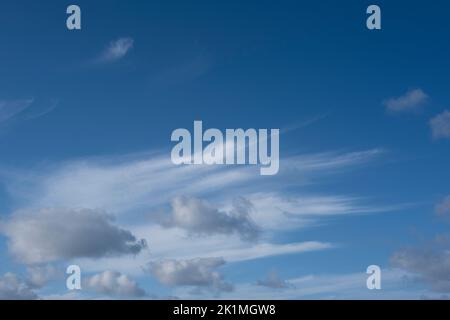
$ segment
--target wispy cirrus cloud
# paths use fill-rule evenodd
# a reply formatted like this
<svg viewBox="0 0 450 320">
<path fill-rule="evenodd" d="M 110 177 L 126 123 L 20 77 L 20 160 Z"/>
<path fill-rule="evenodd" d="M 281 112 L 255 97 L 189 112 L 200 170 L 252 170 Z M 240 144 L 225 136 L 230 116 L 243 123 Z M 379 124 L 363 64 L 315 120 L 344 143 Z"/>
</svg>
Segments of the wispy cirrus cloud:
<svg viewBox="0 0 450 320">
<path fill-rule="evenodd" d="M 21 100 L 0 100 L 0 123 L 5 122 L 10 119 L 27 109 L 32 105 L 34 100 L 32 99 L 23 99 Z"/>
<path fill-rule="evenodd" d="M 363 166 L 375 160 L 384 153 L 380 148 L 365 151 L 344 153 L 340 152 L 330 152 L 295 156 L 282 159 L 283 164 L 278 175 L 269 182 L 258 174 L 257 168 L 252 166 L 209 166 L 205 165 L 191 166 L 174 166 L 166 154 L 158 153 L 85 159 L 60 163 L 49 167 L 34 168 L 31 172 L 24 172 L 8 168 L 0 168 L 0 174 L 12 198 L 19 206 L 44 207 L 59 207 L 68 208 L 79 207 L 81 203 L 85 208 L 101 208 L 113 213 L 121 214 L 136 211 L 148 211 L 161 205 L 169 203 L 178 196 L 204 197 L 214 194 L 219 198 L 253 194 L 273 190 L 274 186 L 286 183 L 294 179 L 296 184 L 307 184 L 318 179 L 324 175 L 343 172 L 347 169 Z"/>
<path fill-rule="evenodd" d="M 98 63 L 110 63 L 118 61 L 125 57 L 134 46 L 134 40 L 129 37 L 124 37 L 110 42 L 106 49 L 102 52 L 98 59 Z"/>
</svg>

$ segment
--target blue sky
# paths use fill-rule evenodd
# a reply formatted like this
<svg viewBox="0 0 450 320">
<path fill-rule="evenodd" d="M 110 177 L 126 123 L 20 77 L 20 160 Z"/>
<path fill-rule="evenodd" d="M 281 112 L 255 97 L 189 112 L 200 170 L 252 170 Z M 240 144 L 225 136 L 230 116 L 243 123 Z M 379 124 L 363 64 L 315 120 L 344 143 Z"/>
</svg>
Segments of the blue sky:
<svg viewBox="0 0 450 320">
<path fill-rule="evenodd" d="M 82 31 L 68 31 L 65 25 L 67 3 L 24 1 L 4 1 L 0 13 L 0 36 L 3 46 L 0 63 L 0 298 L 225 298 L 348 299 L 440 298 L 450 292 L 450 261 L 448 240 L 450 131 L 448 76 L 450 70 L 448 33 L 450 6 L 447 1 L 377 1 L 382 11 L 382 30 L 370 31 L 365 26 L 368 1 L 236 1 L 184 1 L 76 1 L 82 12 Z M 194 120 L 202 120 L 205 128 L 280 128 L 280 174 L 262 178 L 254 167 L 177 167 L 170 163 L 171 132 L 178 128 L 192 129 Z M 83 272 L 83 290 L 69 293 L 65 287 L 64 269 L 71 264 L 79 264 Z M 367 291 L 365 269 L 373 263 L 382 267 L 383 290 Z M 193 218 L 191 225 L 175 221 L 178 213 Z M 258 235 L 253 241 L 245 238 L 251 230 Z"/>
</svg>

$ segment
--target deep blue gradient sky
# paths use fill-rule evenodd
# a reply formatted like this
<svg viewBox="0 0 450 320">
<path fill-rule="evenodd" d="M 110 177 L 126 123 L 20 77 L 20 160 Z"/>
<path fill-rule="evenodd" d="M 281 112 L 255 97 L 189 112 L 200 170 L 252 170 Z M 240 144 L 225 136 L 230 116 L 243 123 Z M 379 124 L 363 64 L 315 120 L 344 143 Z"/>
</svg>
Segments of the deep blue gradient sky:
<svg viewBox="0 0 450 320">
<path fill-rule="evenodd" d="M 206 128 L 296 128 L 281 135 L 281 158 L 317 154 L 343 154 L 379 149 L 380 155 L 362 164 L 352 164 L 341 171 L 321 174 L 305 185 L 296 184 L 303 176 L 260 178 L 251 186 L 252 192 L 264 192 L 258 187 L 275 182 L 269 189 L 285 196 L 310 195 L 343 195 L 355 198 L 374 212 L 354 212 L 315 219 L 312 225 L 271 233 L 271 241 L 278 244 L 320 241 L 334 244 L 332 249 L 267 257 L 228 264 L 221 269 L 226 279 L 235 285 L 237 298 L 240 283 L 254 283 L 273 269 L 285 280 L 310 276 L 335 276 L 364 273 L 368 265 L 376 264 L 392 272 L 391 256 L 403 247 L 420 244 L 448 231 L 448 226 L 434 215 L 434 207 L 450 193 L 450 140 L 433 139 L 429 120 L 450 107 L 449 75 L 450 71 L 450 3 L 446 1 L 399 0 L 375 2 L 382 8 L 382 31 L 369 31 L 365 26 L 367 6 L 373 1 L 99 1 L 74 1 L 82 9 L 82 31 L 68 31 L 65 26 L 67 1 L 3 1 L 0 7 L 0 101 L 32 100 L 31 106 L 0 124 L 0 217 L 6 221 L 19 209 L 36 207 L 40 200 L 26 193 L 55 168 L 74 161 L 95 161 L 96 157 L 115 158 L 144 152 L 160 152 L 167 158 L 170 154 L 170 133 L 177 128 L 192 128 L 194 120 L 202 120 Z M 429 97 L 418 112 L 390 114 L 383 101 L 401 96 L 414 89 L 421 89 Z M 18 261 L 8 245 L 9 237 L 0 235 L 0 276 L 10 271 L 24 276 L 25 264 Z M 98 58 L 110 42 L 124 37 L 134 39 L 133 48 L 122 58 L 110 63 L 98 62 Z M 417 297 L 437 294 L 425 280 L 418 285 L 394 286 L 392 294 L 381 292 L 372 297 Z M 142 288 L 161 297 L 186 294 L 177 288 L 161 285 L 150 275 L 134 274 Z M 363 282 L 360 291 L 309 294 L 293 294 L 292 298 L 371 297 Z M 214 203 L 231 201 L 238 191 L 231 186 L 202 198 Z M 147 210 L 141 208 L 135 212 L 119 216 L 117 220 L 123 227 L 147 220 L 141 214 Z M 66 293 L 58 280 L 39 293 L 43 295 Z M 148 207 L 148 211 L 165 211 L 168 203 Z M 17 176 L 38 175 L 31 182 L 10 177 Z M 56 261 L 59 267 L 69 265 L 68 261 Z M 64 200 L 54 200 L 60 207 Z"/>
</svg>

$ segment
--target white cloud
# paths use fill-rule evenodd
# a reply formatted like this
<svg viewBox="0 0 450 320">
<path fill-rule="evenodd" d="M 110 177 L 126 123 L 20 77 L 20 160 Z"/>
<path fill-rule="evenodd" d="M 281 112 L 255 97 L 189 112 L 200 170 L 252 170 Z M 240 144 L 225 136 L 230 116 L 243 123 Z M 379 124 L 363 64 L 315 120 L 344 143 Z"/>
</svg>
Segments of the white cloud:
<svg viewBox="0 0 450 320">
<path fill-rule="evenodd" d="M 119 272 L 113 271 L 108 270 L 90 277 L 86 279 L 85 286 L 89 289 L 95 291 L 96 293 L 103 294 L 110 296 L 126 297 L 131 298 L 143 297 L 147 293 L 141 288 L 140 288 L 137 282 L 131 279 L 126 275 Z"/>
<path fill-rule="evenodd" d="M 400 112 L 412 112 L 416 111 L 428 100 L 428 96 L 423 90 L 419 89 L 415 89 L 409 91 L 403 95 L 398 97 L 391 98 L 385 101 L 384 104 L 389 112 L 397 113 Z"/>
<path fill-rule="evenodd" d="M 137 240 L 133 234 L 112 224 L 112 217 L 98 211 L 86 209 L 82 210 L 54 209 L 42 209 L 35 211 L 23 211 L 14 213 L 0 228 L 0 232 L 8 237 L 8 249 L 17 260 L 29 264 L 44 263 L 64 259 L 71 259 L 81 257 L 97 258 L 104 256 L 130 254 L 138 254 L 145 246 L 143 240 Z"/>
<path fill-rule="evenodd" d="M 430 125 L 432 130 L 432 135 L 434 139 L 444 138 L 449 139 L 450 139 L 450 112 L 446 110 L 445 111 L 431 119 L 430 121 Z"/>
<path fill-rule="evenodd" d="M 366 151 L 345 153 L 335 152 L 303 155 L 284 159 L 280 174 L 269 180 L 259 176 L 258 169 L 253 167 L 203 166 L 174 166 L 166 154 L 157 153 L 153 154 L 129 155 L 117 158 L 92 158 L 63 163 L 50 167 L 34 168 L 33 172 L 23 172 L 7 169 L 0 173 L 16 206 L 38 211 L 42 208 L 100 208 L 114 214 L 127 223 L 127 229 L 134 238 L 134 244 L 138 245 L 137 239 L 148 239 L 152 249 L 142 251 L 135 257 L 100 254 L 69 254 L 74 249 L 51 251 L 52 255 L 61 258 L 68 256 L 86 272 L 102 272 L 107 269 L 132 275 L 142 275 L 142 267 L 150 260 L 188 260 L 194 258 L 222 257 L 229 263 L 290 254 L 296 254 L 333 248 L 334 244 L 324 241 L 311 241 L 287 243 L 274 243 L 274 236 L 279 231 L 306 226 L 323 217 L 364 212 L 374 212 L 381 209 L 362 205 L 360 199 L 347 196 L 325 195 L 313 195 L 305 193 L 298 187 L 296 193 L 286 193 L 284 189 L 293 186 L 304 186 L 325 174 L 334 174 L 343 170 L 366 164 L 384 153 L 380 148 Z M 14 251 L 29 261 L 48 261 L 47 243 L 37 242 L 29 252 L 25 245 Z M 191 201 L 181 201 L 175 211 L 185 216 L 181 219 L 171 219 L 170 229 L 155 222 L 172 200 L 184 198 Z M 253 225 L 249 228 L 237 227 L 238 221 L 253 221 L 259 231 L 258 241 L 248 243 L 242 235 L 253 230 Z M 245 197 L 252 205 L 253 209 L 237 207 L 229 200 L 237 197 Z M 84 231 L 78 237 L 97 245 L 97 240 L 84 235 L 89 234 Z M 17 242 L 28 242 L 29 236 L 22 238 L 17 237 Z M 69 241 L 75 246 L 79 246 L 85 242 Z M 209 213 L 211 220 L 204 220 L 204 213 Z M 45 252 L 46 259 L 40 259 L 41 251 Z M 217 221 L 225 222 L 221 228 Z M 237 208 L 241 215 L 234 215 Z M 70 221 L 71 217 L 64 219 Z"/>
<path fill-rule="evenodd" d="M 7 273 L 0 277 L 0 300 L 33 300 L 39 297 L 29 288 L 25 282 L 21 280 L 18 276 L 12 273 Z"/>
<path fill-rule="evenodd" d="M 125 38 L 120 38 L 114 41 L 112 41 L 102 54 L 100 58 L 101 63 L 102 62 L 112 62 L 117 61 L 121 59 L 126 56 L 128 52 L 132 49 L 134 45 L 134 40 L 131 38 L 127 37 Z"/>
<path fill-rule="evenodd" d="M 221 258 L 196 258 L 198 259 L 180 260 L 166 260 L 154 261 L 148 264 L 148 271 L 162 283 L 171 286 L 191 286 L 203 288 L 207 288 L 219 291 L 232 291 L 232 286 L 224 281 L 222 274 L 215 270 L 225 264 L 225 260 Z"/>
<path fill-rule="evenodd" d="M 101 208 L 116 214 L 148 211 L 168 203 L 178 196 L 205 197 L 234 197 L 252 193 L 256 190 L 260 192 L 268 191 L 280 186 L 305 184 L 321 175 L 333 173 L 367 163 L 383 153 L 379 148 L 362 152 L 310 154 L 283 159 L 283 164 L 279 174 L 269 181 L 259 176 L 257 167 L 225 166 L 174 166 L 166 154 L 157 154 L 131 155 L 119 158 L 94 158 L 62 163 L 48 168 L 35 168 L 30 172 L 19 172 L 10 168 L 0 169 L 0 175 L 13 199 L 21 206 L 41 207 L 56 207 L 77 208 L 81 204 L 87 208 Z"/>
<path fill-rule="evenodd" d="M 28 108 L 32 105 L 33 101 L 33 99 L 26 99 L 22 100 L 16 100 L 10 101 L 0 100 L 0 123 L 7 121 Z"/>
</svg>

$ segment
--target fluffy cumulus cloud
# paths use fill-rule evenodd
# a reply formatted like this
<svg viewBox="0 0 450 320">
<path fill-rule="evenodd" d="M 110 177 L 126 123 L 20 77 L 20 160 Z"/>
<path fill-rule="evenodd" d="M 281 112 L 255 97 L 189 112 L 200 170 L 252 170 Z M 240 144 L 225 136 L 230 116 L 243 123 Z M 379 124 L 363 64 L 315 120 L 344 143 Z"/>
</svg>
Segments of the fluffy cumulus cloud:
<svg viewBox="0 0 450 320">
<path fill-rule="evenodd" d="M 432 131 L 432 135 L 434 139 L 444 138 L 449 139 L 450 139 L 450 113 L 447 109 L 445 111 L 431 119 L 430 122 L 430 126 Z"/>
<path fill-rule="evenodd" d="M 29 264 L 45 263 L 62 259 L 68 259 L 86 257 L 95 258 L 128 254 L 138 254 L 145 246 L 145 240 L 139 240 L 129 231 L 114 225 L 112 217 L 100 211 L 84 209 L 80 210 L 60 209 L 53 208 L 34 211 L 24 211 L 14 213 L 9 220 L 0 226 L 0 232 L 8 237 L 8 249 L 18 261 Z"/>
<path fill-rule="evenodd" d="M 259 231 L 257 227 L 250 217 L 250 212 L 252 208 L 252 204 L 247 200 L 240 198 L 235 200 L 230 211 L 226 212 L 218 209 L 207 202 L 195 198 L 187 197 L 177 197 L 172 202 L 172 210 L 170 215 L 163 217 L 160 221 L 163 226 L 172 227 L 177 227 L 185 230 L 193 234 L 205 235 L 218 234 L 238 234 L 243 240 L 253 240 L 257 238 Z"/>
<path fill-rule="evenodd" d="M 182 260 L 169 259 L 151 262 L 148 265 L 148 270 L 157 280 L 166 285 L 171 286 L 193 286 L 199 288 L 206 288 L 218 291 L 231 291 L 233 287 L 230 283 L 225 282 L 221 273 L 216 270 L 225 264 L 224 258 L 196 258 L 198 259 Z"/>
<path fill-rule="evenodd" d="M 410 273 L 417 275 L 419 279 L 430 285 L 431 289 L 436 292 L 446 293 L 450 293 L 450 237 L 446 235 L 437 237 L 433 243 L 427 246 L 406 248 L 398 251 L 391 257 L 391 261 L 394 266 L 402 269 Z"/>
<path fill-rule="evenodd" d="M 420 89 L 415 89 L 407 92 L 403 95 L 398 97 L 394 97 L 387 99 L 384 103 L 388 112 L 398 113 L 399 112 L 414 112 L 424 105 L 428 99 L 428 95 L 424 91 Z"/>
<path fill-rule="evenodd" d="M 100 58 L 101 62 L 112 62 L 117 61 L 125 57 L 129 51 L 133 48 L 134 42 L 135 41 L 131 38 L 128 37 L 124 38 L 120 38 L 114 41 L 112 41 L 102 54 Z"/>
<path fill-rule="evenodd" d="M 112 296 L 124 297 L 133 298 L 142 297 L 146 295 L 146 291 L 139 287 L 137 282 L 131 279 L 126 275 L 119 272 L 109 270 L 104 272 L 90 277 L 86 280 L 85 285 L 88 289 L 95 291 L 97 293 Z"/>
<path fill-rule="evenodd" d="M 29 287 L 27 284 L 16 275 L 12 273 L 7 273 L 0 277 L 0 300 L 31 300 L 39 298 Z"/>
</svg>

